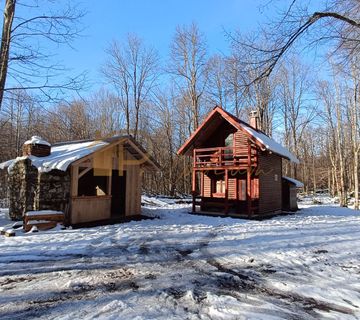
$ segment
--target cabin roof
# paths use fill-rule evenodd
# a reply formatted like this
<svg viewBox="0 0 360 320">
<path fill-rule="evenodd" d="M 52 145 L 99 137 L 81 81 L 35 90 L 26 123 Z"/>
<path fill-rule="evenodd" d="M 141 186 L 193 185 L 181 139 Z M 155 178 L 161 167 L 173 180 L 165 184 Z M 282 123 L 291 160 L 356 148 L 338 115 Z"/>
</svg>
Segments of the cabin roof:
<svg viewBox="0 0 360 320">
<path fill-rule="evenodd" d="M 191 155 L 193 149 L 198 147 L 204 141 L 213 133 L 222 121 L 226 121 L 233 126 L 236 130 L 240 130 L 247 134 L 251 140 L 259 146 L 263 150 L 267 150 L 272 152 L 295 163 L 299 163 L 299 160 L 288 150 L 261 131 L 255 129 L 248 124 L 218 106 L 216 106 L 208 115 L 201 125 L 193 133 L 177 152 L 180 155 Z"/>
<path fill-rule="evenodd" d="M 160 166 L 152 157 L 148 155 L 144 148 L 130 136 L 115 136 L 110 138 L 97 140 L 85 140 L 71 141 L 56 143 L 51 146 L 51 152 L 49 156 L 42 157 L 30 156 L 16 157 L 18 158 L 1 163 L 0 164 L 0 169 L 10 168 L 16 161 L 29 158 L 34 166 L 38 169 L 39 172 L 48 172 L 55 169 L 65 172 L 70 165 L 79 160 L 96 152 L 99 152 L 103 149 L 109 146 L 118 144 L 123 142 L 125 148 L 136 160 L 141 160 L 147 169 L 152 170 L 159 170 Z"/>
</svg>

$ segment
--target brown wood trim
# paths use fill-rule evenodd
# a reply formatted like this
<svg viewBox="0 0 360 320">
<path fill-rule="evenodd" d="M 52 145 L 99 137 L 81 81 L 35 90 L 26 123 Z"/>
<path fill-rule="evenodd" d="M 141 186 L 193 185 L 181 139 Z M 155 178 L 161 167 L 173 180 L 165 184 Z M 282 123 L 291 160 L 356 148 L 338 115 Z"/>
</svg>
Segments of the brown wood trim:
<svg viewBox="0 0 360 320">
<path fill-rule="evenodd" d="M 102 195 L 100 196 L 73 196 L 72 195 L 71 200 L 96 200 L 100 199 L 103 200 L 107 199 L 111 199 L 113 197 L 110 195 Z"/>
</svg>

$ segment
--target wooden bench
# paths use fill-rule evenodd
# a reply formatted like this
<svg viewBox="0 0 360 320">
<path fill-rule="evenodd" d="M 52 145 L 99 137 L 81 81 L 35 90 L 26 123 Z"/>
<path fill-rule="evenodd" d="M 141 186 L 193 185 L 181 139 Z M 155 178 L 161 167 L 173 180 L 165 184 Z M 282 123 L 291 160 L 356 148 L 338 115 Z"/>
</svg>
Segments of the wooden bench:
<svg viewBox="0 0 360 320">
<path fill-rule="evenodd" d="M 47 210 L 43 210 L 41 211 L 30 211 L 25 213 L 24 218 L 24 228 L 25 232 L 26 232 L 30 231 L 33 226 L 35 226 L 40 230 L 45 230 L 53 228 L 59 223 L 64 224 L 65 216 L 63 212 L 57 211 Z"/>
</svg>

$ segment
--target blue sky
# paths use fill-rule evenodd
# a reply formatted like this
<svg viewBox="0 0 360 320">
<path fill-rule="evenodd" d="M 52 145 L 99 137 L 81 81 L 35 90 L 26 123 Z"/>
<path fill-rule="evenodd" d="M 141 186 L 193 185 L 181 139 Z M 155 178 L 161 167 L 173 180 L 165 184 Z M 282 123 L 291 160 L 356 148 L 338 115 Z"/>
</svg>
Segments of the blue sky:
<svg viewBox="0 0 360 320">
<path fill-rule="evenodd" d="M 84 70 L 88 70 L 90 79 L 96 87 L 100 85 L 99 70 L 100 66 L 106 60 L 105 49 L 113 39 L 121 41 L 126 37 L 127 33 L 135 33 L 143 39 L 147 45 L 151 45 L 157 49 L 163 61 L 166 62 L 170 43 L 177 25 L 187 25 L 193 22 L 197 23 L 200 29 L 207 36 L 209 53 L 227 53 L 228 45 L 224 35 L 224 30 L 231 31 L 236 29 L 247 31 L 255 29 L 258 23 L 265 20 L 266 15 L 272 15 L 268 8 L 259 7 L 264 1 L 256 0 L 252 1 L 238 0 L 184 0 L 180 1 L 170 0 L 151 0 L 124 1 L 109 0 L 99 1 L 92 0 L 81 4 L 88 13 L 83 21 L 85 28 L 82 37 L 73 43 L 75 50 L 60 48 L 59 54 L 64 63 L 71 68 L 75 73 Z"/>
</svg>

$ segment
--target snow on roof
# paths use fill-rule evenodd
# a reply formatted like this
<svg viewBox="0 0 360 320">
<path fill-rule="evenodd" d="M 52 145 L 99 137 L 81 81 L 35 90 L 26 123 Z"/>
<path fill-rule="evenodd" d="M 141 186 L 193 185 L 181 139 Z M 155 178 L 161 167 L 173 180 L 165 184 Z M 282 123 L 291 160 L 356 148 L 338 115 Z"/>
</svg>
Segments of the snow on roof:
<svg viewBox="0 0 360 320">
<path fill-rule="evenodd" d="M 10 171 L 12 167 L 17 161 L 29 158 L 34 166 L 38 169 L 39 172 L 48 172 L 55 169 L 63 171 L 66 171 L 70 164 L 79 159 L 88 155 L 105 146 L 110 144 L 108 142 L 100 141 L 87 141 L 89 142 L 72 143 L 56 146 L 51 146 L 51 155 L 44 157 L 39 157 L 31 156 L 19 157 L 15 159 L 4 162 L 0 164 L 0 170 L 8 167 L 8 171 Z"/>
<path fill-rule="evenodd" d="M 45 140 L 38 136 L 32 136 L 31 139 L 28 140 L 24 142 L 24 145 L 31 144 L 39 144 L 44 145 L 51 146 L 51 144 Z"/>
<path fill-rule="evenodd" d="M 296 180 L 296 179 L 284 176 L 282 178 L 290 182 L 296 186 L 297 188 L 301 188 L 304 187 L 304 184 L 298 180 Z"/>
<path fill-rule="evenodd" d="M 288 150 L 278 143 L 273 139 L 249 126 L 242 124 L 242 127 L 249 133 L 257 140 L 261 143 L 269 150 L 279 155 L 289 159 L 291 161 L 295 163 L 299 164 L 299 160 Z"/>
</svg>

